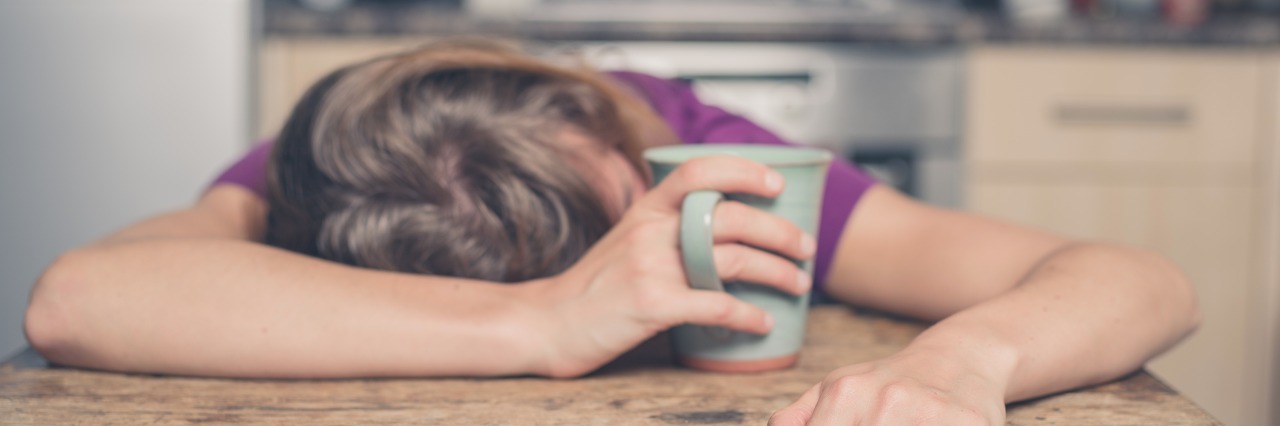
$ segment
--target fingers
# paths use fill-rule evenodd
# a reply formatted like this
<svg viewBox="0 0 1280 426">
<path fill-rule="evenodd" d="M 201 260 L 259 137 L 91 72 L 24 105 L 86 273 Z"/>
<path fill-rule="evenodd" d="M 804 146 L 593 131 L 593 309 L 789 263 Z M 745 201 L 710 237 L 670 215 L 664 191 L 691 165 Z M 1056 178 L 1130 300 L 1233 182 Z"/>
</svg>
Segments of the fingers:
<svg viewBox="0 0 1280 426">
<path fill-rule="evenodd" d="M 808 291 L 812 284 L 812 278 L 794 263 L 777 256 L 758 249 L 736 244 L 717 245 L 714 250 L 714 258 L 717 271 L 723 281 L 741 281 L 768 286 L 793 295 L 801 295 Z"/>
<path fill-rule="evenodd" d="M 638 288 L 639 293 L 630 299 L 640 301 L 638 310 L 652 315 L 657 318 L 667 327 L 683 323 L 722 327 L 761 335 L 772 329 L 773 321 L 765 311 L 726 292 L 695 290 L 681 285 L 677 289 L 670 286 L 655 286 Z M 798 295 L 808 291 L 811 280 L 791 262 L 760 250 L 740 245 L 730 244 L 716 247 L 714 257 L 723 280 L 752 282 L 773 287 L 787 293 Z"/>
<path fill-rule="evenodd" d="M 791 222 L 779 216 L 734 201 L 722 202 L 717 206 L 713 222 L 713 233 L 716 243 L 737 242 L 768 250 L 795 259 L 810 259 L 816 250 L 816 241 Z"/>
<path fill-rule="evenodd" d="M 739 157 L 729 156 L 715 156 L 693 159 L 683 163 L 636 204 L 672 211 L 678 210 L 685 195 L 689 192 L 697 190 L 708 189 L 729 193 L 744 193 L 767 197 L 773 197 L 780 193 L 784 185 L 783 178 L 779 173 L 762 164 Z"/>
<path fill-rule="evenodd" d="M 707 291 L 689 291 L 682 297 L 673 299 L 671 309 L 675 312 L 684 313 L 683 318 L 675 323 L 685 322 L 705 326 L 717 326 L 739 331 L 757 334 L 765 334 L 773 327 L 773 320 L 765 311 L 753 305 L 742 301 L 727 293 Z"/>
<path fill-rule="evenodd" d="M 809 421 L 816 425 L 839 424 L 924 424 L 979 425 L 1003 424 L 1003 412 L 986 412 L 978 405 L 964 404 L 954 398 L 951 394 L 909 378 L 886 380 L 883 376 L 878 379 L 864 375 L 851 375 L 827 380 L 820 384 L 820 392 Z"/>
<path fill-rule="evenodd" d="M 794 402 L 788 406 L 774 413 L 770 418 L 768 422 L 769 426 L 803 426 L 808 424 L 811 418 L 820 394 L 820 384 L 812 387 L 803 394 Z"/>
<path fill-rule="evenodd" d="M 869 412 L 876 398 L 874 391 L 875 383 L 871 383 L 871 379 L 857 375 L 849 375 L 826 380 L 819 384 L 820 393 L 815 404 L 811 417 L 811 423 L 819 425 L 856 424 L 865 419 L 865 413 Z"/>
</svg>

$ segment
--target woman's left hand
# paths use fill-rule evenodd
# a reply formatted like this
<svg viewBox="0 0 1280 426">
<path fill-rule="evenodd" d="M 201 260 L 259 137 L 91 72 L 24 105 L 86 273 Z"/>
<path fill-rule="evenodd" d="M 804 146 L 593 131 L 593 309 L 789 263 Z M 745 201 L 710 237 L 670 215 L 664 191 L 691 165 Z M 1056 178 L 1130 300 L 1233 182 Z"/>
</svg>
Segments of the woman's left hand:
<svg viewBox="0 0 1280 426">
<path fill-rule="evenodd" d="M 881 360 L 847 366 L 834 371 L 790 405 L 774 413 L 769 422 L 770 426 L 817 425 L 887 425 L 910 424 L 984 425 L 1000 425 L 1005 423 L 1004 382 L 995 374 L 984 373 L 985 366 L 965 362 L 940 351 L 915 350 L 909 349 Z"/>
</svg>

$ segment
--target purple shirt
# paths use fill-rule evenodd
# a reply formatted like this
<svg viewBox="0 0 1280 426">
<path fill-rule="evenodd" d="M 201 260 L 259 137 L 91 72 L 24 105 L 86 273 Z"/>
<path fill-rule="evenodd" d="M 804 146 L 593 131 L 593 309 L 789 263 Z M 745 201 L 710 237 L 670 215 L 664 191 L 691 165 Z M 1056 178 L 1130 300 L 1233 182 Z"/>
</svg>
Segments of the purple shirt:
<svg viewBox="0 0 1280 426">
<path fill-rule="evenodd" d="M 746 119 L 700 101 L 686 82 L 659 78 L 634 72 L 609 72 L 610 76 L 634 89 L 645 98 L 653 109 L 684 143 L 743 143 L 773 145 L 792 145 Z M 814 276 L 816 284 L 824 282 L 837 245 L 853 208 L 865 191 L 876 183 L 873 179 L 858 170 L 846 160 L 838 157 L 831 163 L 826 182 L 817 238 L 818 248 L 814 265 Z M 257 145 L 216 179 L 212 184 L 229 183 L 245 187 L 262 197 L 266 197 L 266 168 L 273 142 L 269 140 Z"/>
</svg>

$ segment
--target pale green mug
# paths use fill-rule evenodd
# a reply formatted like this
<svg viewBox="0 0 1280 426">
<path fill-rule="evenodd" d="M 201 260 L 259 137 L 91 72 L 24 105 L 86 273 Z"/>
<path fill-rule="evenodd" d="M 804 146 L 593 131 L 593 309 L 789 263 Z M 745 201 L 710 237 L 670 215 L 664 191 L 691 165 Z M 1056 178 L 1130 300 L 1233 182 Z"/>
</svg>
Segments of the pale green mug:
<svg viewBox="0 0 1280 426">
<path fill-rule="evenodd" d="M 712 212 L 721 200 L 733 200 L 787 219 L 810 235 L 816 235 L 826 174 L 832 157 L 828 151 L 812 148 L 768 145 L 697 144 L 661 147 L 646 150 L 644 155 L 658 183 L 685 161 L 700 157 L 725 155 L 742 157 L 766 165 L 783 175 L 786 185 L 781 194 L 773 199 L 744 194 L 726 194 L 708 190 L 692 191 L 684 198 L 681 211 L 680 244 L 686 274 L 692 287 L 709 291 L 725 291 L 770 313 L 774 319 L 774 328 L 766 335 L 730 331 L 722 328 L 691 325 L 677 326 L 671 330 L 673 350 L 679 362 L 690 367 L 722 372 L 756 372 L 789 367 L 796 362 L 803 342 L 810 294 L 795 296 L 767 287 L 745 282 L 721 282 L 713 261 Z M 796 263 L 811 275 L 813 270 L 812 260 Z"/>
</svg>

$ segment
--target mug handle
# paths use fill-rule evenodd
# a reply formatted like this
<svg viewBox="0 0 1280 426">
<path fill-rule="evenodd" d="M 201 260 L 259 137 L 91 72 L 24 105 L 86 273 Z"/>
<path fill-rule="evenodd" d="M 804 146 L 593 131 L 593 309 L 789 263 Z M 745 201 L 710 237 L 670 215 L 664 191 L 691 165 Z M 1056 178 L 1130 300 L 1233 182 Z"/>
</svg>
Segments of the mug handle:
<svg viewBox="0 0 1280 426">
<path fill-rule="evenodd" d="M 712 228 L 712 218 L 715 208 L 724 197 L 721 192 L 710 190 L 697 190 L 689 193 L 684 197 L 681 210 L 680 233 L 680 247 L 686 275 L 690 286 L 697 289 L 724 292 L 724 286 L 715 267 L 713 252 L 714 242 Z"/>
</svg>

